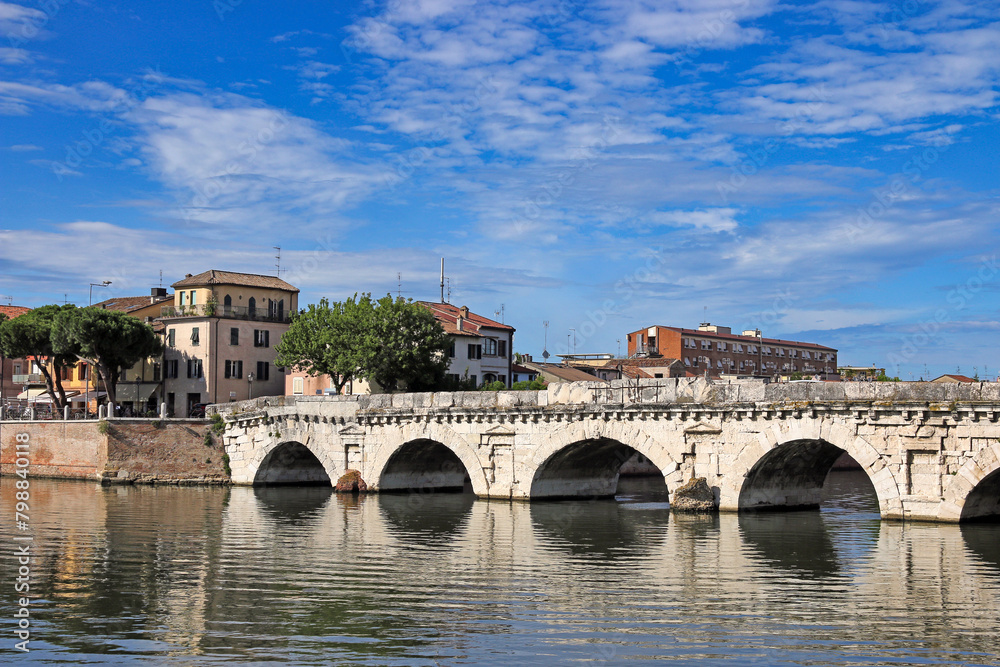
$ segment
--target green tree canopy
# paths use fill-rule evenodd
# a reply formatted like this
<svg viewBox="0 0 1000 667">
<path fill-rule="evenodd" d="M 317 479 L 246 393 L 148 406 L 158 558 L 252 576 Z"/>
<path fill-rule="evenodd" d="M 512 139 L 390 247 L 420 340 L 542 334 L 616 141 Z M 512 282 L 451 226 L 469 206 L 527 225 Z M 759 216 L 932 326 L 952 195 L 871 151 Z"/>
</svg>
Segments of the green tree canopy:
<svg viewBox="0 0 1000 667">
<path fill-rule="evenodd" d="M 329 374 L 338 393 L 352 379 L 367 379 L 374 389 L 390 392 L 404 387 L 411 391 L 434 389 L 443 384 L 449 363 L 445 353 L 450 343 L 448 336 L 430 312 L 418 304 L 402 298 L 394 299 L 389 295 L 376 301 L 368 294 L 357 295 L 342 302 L 331 303 L 324 298 L 318 305 L 312 304 L 294 317 L 289 329 L 276 347 L 278 365 L 301 368 L 311 375 Z"/>
<path fill-rule="evenodd" d="M 330 375 L 338 394 L 350 380 L 356 377 L 364 362 L 361 349 L 357 342 L 362 333 L 367 314 L 371 309 L 370 299 L 355 296 L 342 302 L 331 303 L 325 298 L 318 304 L 312 304 L 294 316 L 289 329 L 275 348 L 278 355 L 275 363 L 280 366 L 296 367 L 313 376 Z"/>
<path fill-rule="evenodd" d="M 76 349 L 71 346 L 64 351 L 54 349 L 52 335 L 55 320 L 59 315 L 77 310 L 74 305 L 47 305 L 35 309 L 0 324 L 0 347 L 7 358 L 20 358 L 33 357 L 45 381 L 47 390 L 55 406 L 60 409 L 66 404 L 66 397 L 61 381 L 61 370 L 75 364 L 77 360 Z"/>
<path fill-rule="evenodd" d="M 141 360 L 162 353 L 162 343 L 150 326 L 141 321 L 122 312 L 92 308 L 75 308 L 57 313 L 52 328 L 52 345 L 56 353 L 65 355 L 73 354 L 78 358 L 89 362 L 97 371 L 105 384 L 109 403 L 115 404 L 117 382 L 123 370 L 131 367 Z"/>
</svg>

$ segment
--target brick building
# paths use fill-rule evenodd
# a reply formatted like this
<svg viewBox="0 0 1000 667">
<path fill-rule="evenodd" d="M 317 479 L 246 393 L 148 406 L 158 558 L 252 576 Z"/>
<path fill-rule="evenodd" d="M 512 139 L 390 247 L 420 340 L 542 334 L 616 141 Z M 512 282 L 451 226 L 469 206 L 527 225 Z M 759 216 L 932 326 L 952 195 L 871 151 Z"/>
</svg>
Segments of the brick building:
<svg viewBox="0 0 1000 667">
<path fill-rule="evenodd" d="M 761 337 L 760 330 L 748 330 L 733 335 L 731 328 L 702 323 L 697 330 L 677 327 L 653 326 L 627 334 L 628 357 L 669 358 L 680 360 L 687 371 L 700 375 L 707 372 L 710 377 L 726 374 L 766 377 L 786 375 L 797 372 L 826 379 L 837 379 L 837 350 L 818 344 Z"/>
</svg>

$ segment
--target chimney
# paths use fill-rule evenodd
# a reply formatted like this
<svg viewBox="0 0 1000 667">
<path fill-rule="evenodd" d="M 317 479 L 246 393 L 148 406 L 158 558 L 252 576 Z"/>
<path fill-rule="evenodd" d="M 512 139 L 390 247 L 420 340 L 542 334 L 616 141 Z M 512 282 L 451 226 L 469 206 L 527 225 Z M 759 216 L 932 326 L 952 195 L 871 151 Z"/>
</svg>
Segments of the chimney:
<svg viewBox="0 0 1000 667">
<path fill-rule="evenodd" d="M 467 319 L 469 315 L 469 310 L 467 306 L 462 306 L 460 309 L 461 318 L 462 317 Z"/>
</svg>

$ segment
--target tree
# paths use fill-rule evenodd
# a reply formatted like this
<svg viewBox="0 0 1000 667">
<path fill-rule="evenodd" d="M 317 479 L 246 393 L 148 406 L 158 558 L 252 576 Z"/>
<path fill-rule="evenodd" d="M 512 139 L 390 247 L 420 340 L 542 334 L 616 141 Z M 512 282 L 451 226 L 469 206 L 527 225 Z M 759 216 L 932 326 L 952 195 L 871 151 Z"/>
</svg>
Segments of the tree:
<svg viewBox="0 0 1000 667">
<path fill-rule="evenodd" d="M 118 379 L 124 369 L 130 368 L 143 359 L 162 353 L 163 345 L 151 327 L 143 322 L 122 312 L 87 307 L 64 310 L 56 315 L 52 329 L 52 343 L 54 351 L 59 354 L 72 355 L 91 364 L 97 371 L 105 386 L 109 403 L 116 404 L 116 391 Z"/>
<path fill-rule="evenodd" d="M 62 370 L 76 363 L 76 350 L 68 347 L 66 352 L 56 350 L 53 345 L 52 335 L 55 319 L 63 313 L 78 310 L 72 305 L 47 305 L 35 309 L 0 324 L 0 347 L 7 358 L 23 358 L 32 357 L 45 381 L 47 391 L 55 407 L 60 410 L 66 405 L 66 397 L 61 380 Z"/>
<path fill-rule="evenodd" d="M 449 364 L 446 352 L 450 345 L 450 339 L 440 324 L 429 310 L 407 299 L 393 297 L 388 294 L 372 304 L 370 324 L 367 328 L 363 370 L 358 376 L 376 382 L 386 393 L 405 388 L 410 391 L 424 391 L 438 389 L 445 381 Z"/>
<path fill-rule="evenodd" d="M 293 316 L 290 326 L 275 349 L 278 355 L 275 362 L 278 366 L 297 367 L 312 376 L 329 375 L 338 394 L 349 381 L 356 377 L 364 361 L 362 347 L 358 344 L 363 334 L 365 320 L 372 307 L 369 298 L 364 296 L 359 300 L 356 295 L 342 302 L 331 303 L 324 297 L 318 305 L 310 304 L 308 308 Z"/>
<path fill-rule="evenodd" d="M 373 388 L 389 392 L 405 387 L 411 391 L 437 389 L 444 384 L 448 365 L 446 350 L 451 342 L 442 327 L 427 309 L 407 299 L 394 299 L 389 295 L 375 302 L 368 293 L 355 296 L 343 302 L 330 303 L 325 299 L 294 316 L 289 329 L 276 347 L 278 354 L 276 364 L 304 369 L 310 375 L 329 375 L 338 394 L 352 378 L 369 380 Z"/>
</svg>

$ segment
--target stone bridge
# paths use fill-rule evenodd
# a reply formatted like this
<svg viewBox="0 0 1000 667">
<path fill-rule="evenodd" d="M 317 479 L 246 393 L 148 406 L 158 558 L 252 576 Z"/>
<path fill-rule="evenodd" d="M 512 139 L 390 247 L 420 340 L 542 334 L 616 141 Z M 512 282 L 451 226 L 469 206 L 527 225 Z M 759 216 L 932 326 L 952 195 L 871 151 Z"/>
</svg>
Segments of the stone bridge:
<svg viewBox="0 0 1000 667">
<path fill-rule="evenodd" d="M 882 518 L 954 521 L 1000 516 L 1000 384 L 860 383 L 805 383 L 767 384 L 756 380 L 723 382 L 697 378 L 552 384 L 544 391 L 427 393 L 341 397 L 270 397 L 212 407 L 225 418 L 224 440 L 234 483 L 246 485 L 332 483 L 348 470 L 358 470 L 372 491 L 470 489 L 479 497 L 517 499 L 614 496 L 623 462 L 656 466 L 670 493 L 693 477 L 706 477 L 721 510 L 740 511 L 818 506 L 824 480 L 835 461 L 847 452 L 866 473 L 877 495 Z"/>
</svg>

